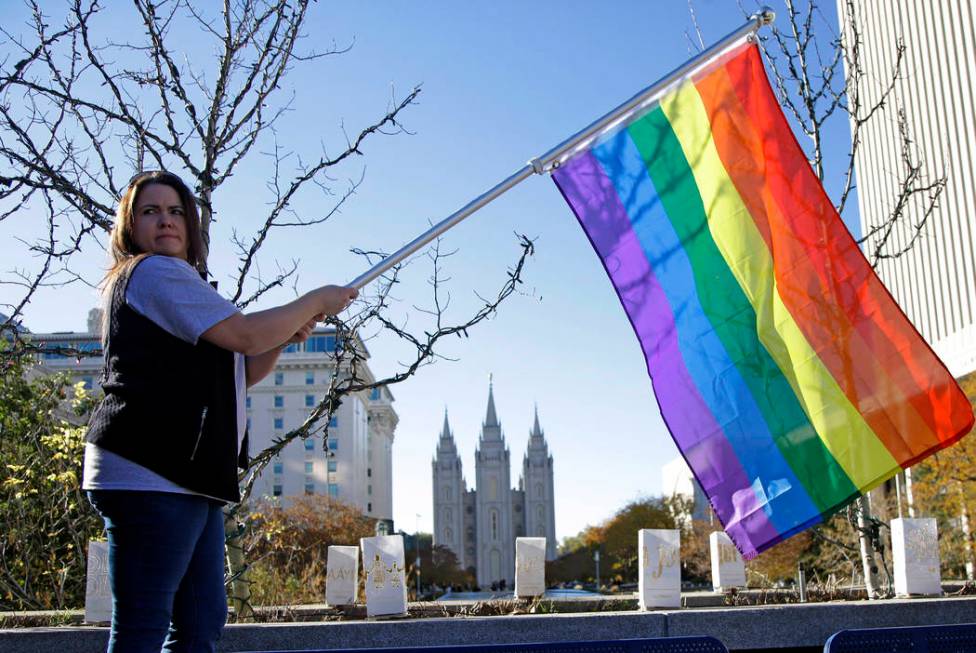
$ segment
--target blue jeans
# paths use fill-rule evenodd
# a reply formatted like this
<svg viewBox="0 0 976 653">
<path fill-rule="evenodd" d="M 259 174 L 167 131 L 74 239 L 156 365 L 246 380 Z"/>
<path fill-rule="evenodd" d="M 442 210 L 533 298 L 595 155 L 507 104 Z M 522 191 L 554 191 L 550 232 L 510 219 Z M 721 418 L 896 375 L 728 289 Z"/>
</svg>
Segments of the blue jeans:
<svg viewBox="0 0 976 653">
<path fill-rule="evenodd" d="M 221 504 L 203 497 L 160 492 L 97 490 L 88 492 L 90 501 L 103 518 L 108 538 L 109 582 L 113 597 L 113 611 L 108 653 L 214 652 L 227 615 L 227 598 L 224 583 L 224 528 Z"/>
</svg>

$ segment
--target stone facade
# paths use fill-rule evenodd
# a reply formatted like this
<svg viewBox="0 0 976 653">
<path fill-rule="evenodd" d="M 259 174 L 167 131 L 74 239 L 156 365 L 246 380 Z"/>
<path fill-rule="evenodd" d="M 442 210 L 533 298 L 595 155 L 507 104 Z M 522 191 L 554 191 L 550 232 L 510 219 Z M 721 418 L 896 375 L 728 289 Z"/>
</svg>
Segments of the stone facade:
<svg viewBox="0 0 976 653">
<path fill-rule="evenodd" d="M 454 552 L 462 569 L 474 568 L 479 586 L 486 587 L 503 580 L 510 587 L 514 579 L 515 538 L 523 536 L 547 537 L 546 558 L 555 559 L 555 543 L 553 461 L 536 413 L 517 488 L 512 488 L 510 480 L 511 467 L 510 454 L 496 412 L 492 390 L 490 386 L 487 410 L 475 456 L 475 489 L 467 490 L 461 462 L 446 413 L 435 456 L 432 462 L 434 505 L 434 543 L 446 546 Z"/>
</svg>

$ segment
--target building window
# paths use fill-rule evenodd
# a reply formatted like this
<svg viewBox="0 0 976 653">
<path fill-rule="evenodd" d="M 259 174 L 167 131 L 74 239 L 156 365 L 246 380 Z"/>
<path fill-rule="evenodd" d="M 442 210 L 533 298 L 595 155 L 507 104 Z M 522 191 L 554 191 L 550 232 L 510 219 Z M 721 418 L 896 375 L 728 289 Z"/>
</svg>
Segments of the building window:
<svg viewBox="0 0 976 653">
<path fill-rule="evenodd" d="M 498 540 L 498 512 L 495 510 L 491 510 L 491 536 L 493 540 Z"/>
<path fill-rule="evenodd" d="M 338 441 L 334 438 L 330 438 L 328 441 L 328 447 L 330 451 L 336 451 L 338 446 Z"/>
<path fill-rule="evenodd" d="M 310 371 L 306 372 L 305 380 L 305 384 L 308 385 L 314 385 L 314 372 Z"/>
<path fill-rule="evenodd" d="M 331 427 L 337 427 L 338 423 L 337 418 L 337 416 L 333 415 L 330 420 L 329 425 Z"/>
<path fill-rule="evenodd" d="M 370 478 L 371 478 L 371 468 L 367 468 L 367 477 Z"/>
<path fill-rule="evenodd" d="M 371 400 L 379 400 L 381 396 L 381 393 L 380 388 L 376 387 L 371 390 L 370 397 Z"/>
<path fill-rule="evenodd" d="M 84 390 L 91 390 L 94 384 L 93 377 L 89 376 L 84 376 L 81 380 Z"/>
<path fill-rule="evenodd" d="M 304 487 L 304 491 L 306 495 L 313 495 L 314 493 L 314 484 L 312 483 L 306 483 Z"/>
<path fill-rule="evenodd" d="M 306 451 L 313 451 L 315 447 L 315 441 L 310 437 L 304 440 L 304 447 Z"/>
<path fill-rule="evenodd" d="M 42 346 L 41 357 L 44 359 L 51 359 L 64 358 L 66 357 L 54 351 L 44 351 L 44 349 L 53 349 L 65 347 L 70 347 L 71 343 L 50 341 L 43 344 Z"/>
<path fill-rule="evenodd" d="M 306 462 L 305 463 L 305 473 L 308 474 L 312 474 L 314 470 L 314 463 L 310 461 Z"/>
<path fill-rule="evenodd" d="M 339 490 L 338 485 L 334 483 L 330 483 L 328 486 L 328 492 L 329 496 L 334 498 L 339 496 Z"/>
<path fill-rule="evenodd" d="M 283 408 L 284 406 L 284 399 L 282 395 L 275 395 L 274 398 L 274 407 L 277 408 Z"/>
<path fill-rule="evenodd" d="M 335 341 L 335 337 L 331 335 L 318 335 L 309 338 L 306 342 L 306 352 L 332 352 L 336 350 Z"/>
<path fill-rule="evenodd" d="M 275 372 L 274 377 L 274 385 L 278 386 L 283 385 L 284 380 L 284 376 L 283 372 Z"/>
<path fill-rule="evenodd" d="M 286 346 L 283 351 L 285 353 L 295 353 L 299 351 L 299 345 L 295 343 L 291 343 Z"/>
<path fill-rule="evenodd" d="M 246 398 L 246 408 L 249 409 L 251 408 L 251 398 L 252 397 L 248 396 Z"/>
<path fill-rule="evenodd" d="M 273 496 L 281 496 L 282 494 L 282 485 L 278 484 L 277 484 L 273 486 Z"/>
<path fill-rule="evenodd" d="M 249 417 L 247 417 L 246 422 L 246 429 L 249 430 L 251 429 L 251 418 Z"/>
<path fill-rule="evenodd" d="M 334 459 L 329 459 L 328 462 L 328 471 L 331 472 L 336 472 L 337 470 L 337 463 Z"/>
<path fill-rule="evenodd" d="M 273 423 L 274 429 L 278 430 L 282 430 L 284 427 L 283 420 L 284 419 L 280 417 L 276 417 L 275 419 L 274 417 Z"/>
<path fill-rule="evenodd" d="M 367 494 L 371 495 L 372 493 L 372 486 L 370 483 L 367 487 Z"/>
<path fill-rule="evenodd" d="M 283 472 L 283 463 L 279 462 L 275 462 L 273 465 L 273 473 L 276 474 L 282 474 Z"/>
<path fill-rule="evenodd" d="M 367 512 L 371 512 L 372 510 L 372 506 L 371 502 L 367 504 Z"/>
<path fill-rule="evenodd" d="M 314 407 L 316 404 L 314 395 L 305 395 L 305 406 L 308 407 Z"/>
</svg>

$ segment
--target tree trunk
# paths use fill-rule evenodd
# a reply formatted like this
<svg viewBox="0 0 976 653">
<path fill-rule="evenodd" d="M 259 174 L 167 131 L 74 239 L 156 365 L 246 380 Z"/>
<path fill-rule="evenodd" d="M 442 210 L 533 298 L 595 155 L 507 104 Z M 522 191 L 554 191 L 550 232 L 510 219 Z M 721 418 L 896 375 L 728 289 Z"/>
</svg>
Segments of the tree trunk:
<svg viewBox="0 0 976 653">
<path fill-rule="evenodd" d="M 212 219 L 212 212 L 211 208 L 212 192 L 211 188 L 205 188 L 201 193 L 198 199 L 200 203 L 198 208 L 200 220 L 201 238 L 203 246 L 203 252 L 201 252 L 200 265 L 200 272 L 209 273 L 209 267 L 208 263 L 210 247 L 210 230 Z"/>
<path fill-rule="evenodd" d="M 912 472 L 910 467 L 904 471 L 906 495 L 909 518 L 914 518 L 916 517 L 914 505 L 913 486 Z"/>
<path fill-rule="evenodd" d="M 964 543 L 964 556 L 967 581 L 974 581 L 974 571 L 976 571 L 976 558 L 974 558 L 973 546 L 973 542 L 966 498 L 962 482 L 957 482 L 956 484 L 959 495 L 960 505 L 960 517 Z"/>
<path fill-rule="evenodd" d="M 236 516 L 231 512 L 226 512 L 225 517 L 225 544 L 229 576 L 232 580 L 230 584 L 230 600 L 238 621 L 242 621 L 253 617 L 254 613 L 251 603 L 250 582 L 243 546 L 243 538 L 238 527 Z"/>
<path fill-rule="evenodd" d="M 871 540 L 869 536 L 869 531 L 871 512 L 868 498 L 864 496 L 857 500 L 857 525 L 859 545 L 866 590 L 869 599 L 877 599 L 881 597 L 878 580 L 878 569 Z"/>
</svg>

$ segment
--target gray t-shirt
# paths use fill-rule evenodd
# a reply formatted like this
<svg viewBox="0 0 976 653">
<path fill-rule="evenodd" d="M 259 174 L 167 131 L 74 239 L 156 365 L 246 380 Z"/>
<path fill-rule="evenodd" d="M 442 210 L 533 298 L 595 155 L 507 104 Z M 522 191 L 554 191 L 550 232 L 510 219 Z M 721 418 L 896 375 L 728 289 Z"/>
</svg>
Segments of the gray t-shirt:
<svg viewBox="0 0 976 653">
<path fill-rule="evenodd" d="M 156 254 L 145 259 L 133 271 L 126 291 L 125 300 L 130 307 L 171 334 L 191 344 L 196 344 L 201 334 L 213 326 L 238 312 L 237 308 L 203 280 L 195 269 L 182 259 Z M 86 442 L 82 490 L 130 490 L 155 491 L 188 494 L 198 494 L 173 483 L 152 471 L 114 453 Z M 245 406 L 245 356 L 235 352 L 235 378 L 237 401 L 238 447 L 242 441 L 246 425 Z"/>
</svg>

